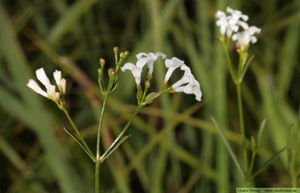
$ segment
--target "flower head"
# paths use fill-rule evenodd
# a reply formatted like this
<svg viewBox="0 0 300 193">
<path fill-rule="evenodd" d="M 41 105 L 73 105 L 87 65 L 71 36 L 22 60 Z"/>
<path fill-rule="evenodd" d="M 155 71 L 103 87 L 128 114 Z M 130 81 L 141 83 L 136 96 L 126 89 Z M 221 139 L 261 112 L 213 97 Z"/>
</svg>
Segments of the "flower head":
<svg viewBox="0 0 300 193">
<path fill-rule="evenodd" d="M 127 63 L 122 67 L 121 68 L 121 69 L 124 73 L 126 70 L 130 70 L 132 73 L 135 79 L 136 84 L 139 85 L 140 85 L 141 79 L 142 68 L 143 66 L 141 67 L 137 65 L 135 65 L 131 63 Z"/>
<path fill-rule="evenodd" d="M 184 65 L 184 61 L 181 60 L 176 57 L 171 58 L 173 59 L 166 59 L 165 61 L 165 65 L 167 69 L 168 67 L 168 70 L 165 76 L 165 79 L 163 80 L 168 81 L 170 77 L 174 71 L 174 70 L 183 65 Z"/>
<path fill-rule="evenodd" d="M 38 80 L 45 86 L 46 90 L 47 91 L 42 90 L 41 88 L 37 83 L 37 82 L 32 79 L 31 78 L 27 84 L 27 86 L 33 90 L 37 93 L 56 102 L 59 101 L 60 97 L 60 93 L 63 94 L 65 93 L 66 84 L 66 80 L 65 79 L 61 79 L 61 72 L 56 70 L 54 73 L 54 77 L 59 88 L 60 92 L 56 92 L 55 86 L 51 84 L 49 79 L 45 73 L 45 72 L 43 68 L 39 68 L 41 69 L 36 70 L 36 75 Z"/>
<path fill-rule="evenodd" d="M 148 54 L 143 52 L 136 55 L 137 59 L 136 65 L 135 65 L 131 63 L 126 63 L 121 69 L 124 73 L 126 70 L 130 70 L 132 73 L 135 79 L 137 85 L 139 85 L 141 82 L 141 76 L 143 67 L 147 64 L 148 70 L 148 75 L 152 75 L 153 71 L 153 67 L 154 63 L 158 58 L 160 55 L 163 59 L 167 56 L 166 55 L 160 52 L 154 53 L 148 53 Z"/>
<path fill-rule="evenodd" d="M 220 26 L 220 31 L 223 36 L 226 32 L 227 34 L 227 36 L 231 36 L 233 32 L 237 32 L 239 28 L 239 26 L 242 26 L 244 28 L 248 26 L 244 21 L 246 21 L 248 20 L 248 16 L 243 14 L 240 11 L 231 9 L 230 7 L 227 7 L 227 13 L 229 13 L 232 15 L 228 16 L 227 17 L 225 13 L 221 11 L 217 11 L 216 15 L 214 16 L 218 19 L 216 23 L 217 26 Z"/>
<path fill-rule="evenodd" d="M 184 74 L 181 79 L 174 84 L 173 83 L 172 87 L 175 91 L 176 92 L 183 92 L 187 94 L 193 94 L 197 97 L 194 98 L 199 101 L 201 101 L 202 93 L 200 89 L 200 85 L 191 72 L 190 68 L 188 66 L 184 65 L 182 65 L 180 69 L 184 71 L 185 71 Z"/>
<path fill-rule="evenodd" d="M 256 33 L 260 33 L 261 29 L 256 27 L 257 26 L 252 26 L 248 28 L 241 32 L 239 32 L 235 34 L 232 36 L 232 40 L 236 41 L 238 42 L 240 47 L 243 49 L 243 48 L 248 46 L 250 42 L 252 43 L 256 43 L 257 39 L 255 36 L 252 36 Z"/>
</svg>

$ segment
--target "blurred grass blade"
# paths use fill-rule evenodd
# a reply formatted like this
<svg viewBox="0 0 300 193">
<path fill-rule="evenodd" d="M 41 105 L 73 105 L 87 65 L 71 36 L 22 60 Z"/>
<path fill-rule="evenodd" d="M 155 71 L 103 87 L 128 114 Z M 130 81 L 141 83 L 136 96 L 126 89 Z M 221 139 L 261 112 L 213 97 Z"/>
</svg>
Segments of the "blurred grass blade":
<svg viewBox="0 0 300 193">
<path fill-rule="evenodd" d="M 17 169 L 20 170 L 24 164 L 23 160 L 21 158 L 11 145 L 0 135 L 0 151 L 4 152 L 3 153 Z"/>
<path fill-rule="evenodd" d="M 18 108 L 22 108 L 21 112 L 12 113 L 14 104 L 4 104 L 8 102 L 12 102 L 12 100 L 4 101 L 0 99 L 0 104 L 2 108 L 7 111 L 20 120 L 19 118 L 26 119 L 26 123 L 30 123 L 30 124 L 36 133 L 47 154 L 50 166 L 62 192 L 65 193 L 78 193 L 82 187 L 77 175 L 71 169 L 67 162 L 61 157 L 60 148 L 55 138 L 52 128 L 54 124 L 50 117 L 45 115 L 47 111 L 41 104 L 36 94 L 33 93 L 26 85 L 30 75 L 29 71 L 30 71 L 27 61 L 19 43 L 14 29 L 1 1 L 0 3 L 0 37 L 1 45 L 6 48 L 3 50 L 5 59 L 7 63 L 7 67 L 13 80 L 15 93 L 9 95 L 19 94 L 20 99 L 18 100 L 23 102 L 22 106 L 18 104 Z M 24 115 L 16 115 L 16 113 L 24 113 Z M 8 97 L 8 93 L 4 94 Z"/>
<path fill-rule="evenodd" d="M 239 171 L 244 178 L 245 176 L 245 174 L 239 162 L 238 161 L 238 160 L 230 145 L 225 136 L 222 130 L 219 126 L 216 121 L 212 116 L 211 118 L 214 124 L 218 130 L 222 139 L 225 144 L 226 147 L 234 162 Z"/>
<path fill-rule="evenodd" d="M 256 145 L 256 149 L 258 149 L 262 146 L 261 145 L 263 134 L 265 127 L 265 126 L 267 119 L 264 119 L 261 124 L 258 132 Z"/>
<path fill-rule="evenodd" d="M 254 178 L 266 169 L 266 167 L 270 165 L 285 149 L 287 149 L 288 146 L 285 147 L 280 150 L 268 160 L 251 176 L 250 175 L 250 179 L 253 179 Z"/>
<path fill-rule="evenodd" d="M 58 42 L 62 37 L 64 35 L 71 30 L 75 22 L 77 22 L 80 17 L 86 12 L 86 10 L 90 8 L 93 4 L 97 2 L 97 0 L 77 0 L 72 7 L 67 10 L 64 14 L 51 30 L 48 35 L 47 40 L 50 44 L 54 44 Z"/>
<path fill-rule="evenodd" d="M 191 107 L 177 117 L 173 120 L 165 127 L 159 132 L 154 136 L 152 138 L 140 151 L 136 156 L 131 159 L 131 161 L 126 168 L 124 173 L 128 174 L 130 172 L 136 167 L 139 161 L 143 158 L 159 143 L 163 140 L 165 140 L 165 138 L 170 131 L 175 128 L 175 126 L 179 124 L 196 111 L 201 107 L 202 107 L 202 103 L 197 103 Z"/>
</svg>

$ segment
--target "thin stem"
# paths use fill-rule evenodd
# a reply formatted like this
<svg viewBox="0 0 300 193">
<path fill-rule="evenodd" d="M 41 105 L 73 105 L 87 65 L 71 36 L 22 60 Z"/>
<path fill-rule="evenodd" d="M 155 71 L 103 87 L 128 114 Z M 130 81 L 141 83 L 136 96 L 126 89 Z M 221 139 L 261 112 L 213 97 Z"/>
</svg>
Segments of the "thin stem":
<svg viewBox="0 0 300 193">
<path fill-rule="evenodd" d="M 91 150 L 90 150 L 89 146 L 88 146 L 83 138 L 80 133 L 73 121 L 68 112 L 66 109 L 61 109 L 63 110 L 71 125 L 75 131 L 77 135 L 79 138 L 79 139 L 82 143 L 82 144 L 86 150 L 90 155 L 90 157 L 93 156 L 91 157 L 95 157 Z"/>
<path fill-rule="evenodd" d="M 246 140 L 244 124 L 243 110 L 242 101 L 241 87 L 241 83 L 237 83 L 236 86 L 237 90 L 238 104 L 239 113 L 240 125 L 241 132 L 243 139 L 243 149 L 244 159 L 245 171 L 248 171 L 248 159 L 246 145 Z"/>
<path fill-rule="evenodd" d="M 236 76 L 234 72 L 233 65 L 232 65 L 230 57 L 228 52 L 227 47 L 224 42 L 221 42 L 222 45 L 225 52 L 227 62 L 230 73 L 232 78 L 235 84 L 237 81 L 237 80 Z"/>
<path fill-rule="evenodd" d="M 102 108 L 100 116 L 98 129 L 97 138 L 96 153 L 95 170 L 95 193 L 99 193 L 100 191 L 100 163 L 101 165 L 100 158 L 100 146 L 101 134 L 102 126 L 104 115 L 105 110 L 107 102 L 109 95 L 109 94 L 110 93 L 106 93 L 102 106 Z M 107 91 L 109 92 L 109 90 Z"/>
<path fill-rule="evenodd" d="M 99 160 L 96 160 L 95 165 L 95 193 L 99 193 L 100 191 L 100 182 L 99 184 L 100 180 L 100 164 L 101 164 Z"/>
<path fill-rule="evenodd" d="M 256 152 L 254 152 L 256 151 L 252 152 L 252 155 L 250 164 L 248 172 L 248 177 L 250 177 L 253 170 L 254 162 L 255 162 Z"/>
</svg>

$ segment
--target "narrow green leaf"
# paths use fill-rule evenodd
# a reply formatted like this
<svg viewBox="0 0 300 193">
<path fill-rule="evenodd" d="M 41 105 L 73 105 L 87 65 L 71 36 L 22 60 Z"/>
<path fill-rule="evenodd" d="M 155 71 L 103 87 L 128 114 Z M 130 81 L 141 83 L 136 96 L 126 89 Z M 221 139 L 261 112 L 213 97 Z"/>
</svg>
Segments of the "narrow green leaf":
<svg viewBox="0 0 300 193">
<path fill-rule="evenodd" d="M 225 136 L 223 132 L 219 126 L 216 121 L 212 116 L 211 118 L 215 126 L 218 130 L 224 143 L 225 143 L 225 145 L 235 164 L 242 176 L 245 177 L 245 174 L 239 162 L 238 161 L 238 160 L 230 145 Z"/>
<path fill-rule="evenodd" d="M 123 142 L 131 136 L 132 135 L 128 135 L 126 136 L 119 140 L 120 141 L 115 144 L 114 142 L 108 149 L 107 149 L 105 153 L 101 156 L 100 160 L 101 164 L 105 159 L 109 157 L 109 155 L 113 153 Z"/>
<path fill-rule="evenodd" d="M 252 55 L 248 60 L 245 65 L 241 74 L 239 78 L 240 80 L 244 80 L 243 79 L 250 64 L 254 57 L 254 55 Z"/>
<path fill-rule="evenodd" d="M 251 179 L 255 178 L 257 175 L 258 175 L 268 166 L 284 151 L 288 146 L 286 146 L 280 150 L 275 154 L 260 167 L 261 168 L 257 170 L 250 178 Z"/>
<path fill-rule="evenodd" d="M 65 132 L 75 140 L 79 145 L 86 153 L 93 161 L 95 161 L 95 157 L 89 153 L 89 152 L 80 142 L 77 138 L 64 127 L 65 128 L 63 128 Z"/>
</svg>

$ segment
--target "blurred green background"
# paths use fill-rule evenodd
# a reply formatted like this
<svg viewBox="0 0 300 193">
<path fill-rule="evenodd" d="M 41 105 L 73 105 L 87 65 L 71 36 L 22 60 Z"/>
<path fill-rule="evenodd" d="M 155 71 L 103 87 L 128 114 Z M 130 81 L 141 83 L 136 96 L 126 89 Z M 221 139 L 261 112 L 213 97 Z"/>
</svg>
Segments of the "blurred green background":
<svg viewBox="0 0 300 193">
<path fill-rule="evenodd" d="M 123 145 L 106 160 L 101 169 L 101 192 L 139 193 L 146 192 L 160 193 L 211 192 L 235 192 L 235 188 L 245 185 L 210 118 L 213 115 L 224 130 L 227 137 L 238 156 L 242 159 L 236 91 L 226 67 L 225 56 L 221 46 L 218 42 L 219 30 L 216 26 L 214 15 L 217 10 L 225 11 L 226 6 L 240 10 L 249 17 L 248 24 L 260 27 L 262 31 L 258 36 L 258 42 L 250 46 L 249 53 L 255 57 L 245 77 L 242 89 L 246 132 L 247 137 L 256 136 L 261 121 L 267 118 L 262 149 L 259 153 L 254 169 L 258 168 L 275 153 L 289 143 L 289 129 L 297 126 L 297 122 L 300 93 L 300 64 L 299 60 L 300 8 L 300 0 L 253 0 L 245 1 L 233 0 L 229 1 L 221 0 L 132 0 L 0 0 L 0 179 L 0 193 L 7 193 L 80 193 L 93 192 L 94 182 L 94 165 L 80 148 L 63 130 L 63 126 L 71 128 L 63 113 L 59 111 L 54 103 L 34 93 L 25 86 L 29 78 L 35 77 L 34 70 L 43 67 L 49 77 L 55 69 L 59 69 L 67 79 L 67 94 L 66 99 L 69 112 L 91 148 L 95 151 L 97 126 L 102 97 L 97 86 L 97 71 L 100 57 L 106 58 L 107 67 L 114 66 L 113 46 L 118 45 L 121 51 L 129 50 L 130 55 L 125 61 L 135 63 L 135 54 L 142 52 L 163 52 L 170 58 L 175 56 L 185 61 L 201 84 L 204 99 L 200 103 L 194 100 L 194 96 L 180 93 L 171 94 L 160 98 L 142 110 L 127 133 L 132 135 Z M 136 102 L 136 90 L 134 80 L 130 72 L 120 74 L 119 86 L 109 100 L 102 137 L 102 147 L 107 148 L 134 111 Z M 291 181 L 288 155 L 286 150 L 261 174 L 254 179 L 255 187 L 291 187 Z M 157 91 L 161 87 L 165 72 L 164 65 L 160 60 L 155 66 L 151 91 Z M 233 43 L 229 49 L 234 62 L 238 59 Z M 171 78 L 171 82 L 175 82 L 181 76 L 177 75 Z"/>
</svg>

